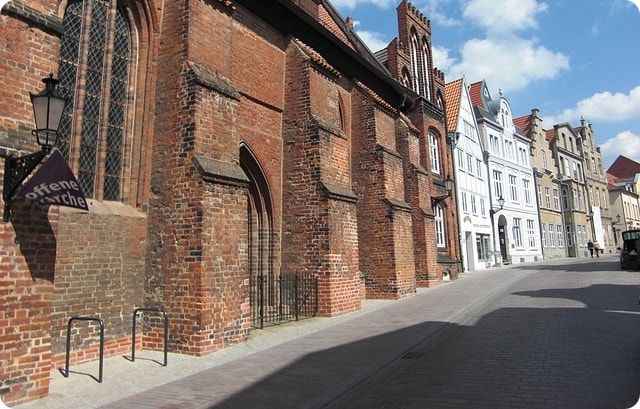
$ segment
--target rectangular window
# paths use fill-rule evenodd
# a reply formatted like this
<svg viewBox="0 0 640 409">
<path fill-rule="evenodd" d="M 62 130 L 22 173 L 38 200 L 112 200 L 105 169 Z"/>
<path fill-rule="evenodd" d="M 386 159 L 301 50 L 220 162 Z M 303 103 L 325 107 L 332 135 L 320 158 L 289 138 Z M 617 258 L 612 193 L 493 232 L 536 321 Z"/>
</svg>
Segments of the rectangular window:
<svg viewBox="0 0 640 409">
<path fill-rule="evenodd" d="M 548 241 L 547 225 L 546 224 L 542 224 L 542 242 L 544 247 L 550 247 Z"/>
<path fill-rule="evenodd" d="M 446 239 L 444 213 L 443 209 L 440 205 L 436 205 L 434 209 L 435 218 L 436 236 L 436 244 L 438 248 L 446 248 Z"/>
<path fill-rule="evenodd" d="M 463 212 L 468 213 L 467 195 L 467 193 L 466 192 L 462 192 L 461 196 L 462 200 L 462 206 Z"/>
<path fill-rule="evenodd" d="M 530 181 L 527 179 L 523 179 L 523 187 L 525 200 L 526 204 L 531 204 L 532 201 L 530 189 Z"/>
<path fill-rule="evenodd" d="M 463 152 L 461 149 L 457 149 L 457 159 L 458 167 L 460 170 L 464 170 L 464 163 L 463 156 Z"/>
<path fill-rule="evenodd" d="M 494 182 L 494 186 L 496 198 L 496 200 L 502 197 L 503 197 L 502 173 L 502 172 L 495 170 L 493 172 Z"/>
<path fill-rule="evenodd" d="M 542 192 L 542 188 L 539 183 L 537 186 L 538 203 L 541 208 L 543 206 L 543 202 L 542 197 L 543 199 Z"/>
<path fill-rule="evenodd" d="M 485 216 L 486 215 L 485 208 L 485 203 L 484 198 L 480 198 L 480 206 L 481 216 Z"/>
<path fill-rule="evenodd" d="M 477 173 L 476 171 L 477 176 L 481 179 L 483 178 L 482 165 L 482 161 L 478 159 L 476 159 L 477 169 Z"/>
<path fill-rule="evenodd" d="M 469 154 L 467 154 L 467 171 L 471 174 L 475 173 L 474 172 L 473 156 Z"/>
<path fill-rule="evenodd" d="M 521 219 L 519 218 L 514 218 L 513 221 L 513 225 L 512 232 L 514 240 L 516 247 L 520 248 L 523 247 L 522 237 L 521 224 Z"/>
<path fill-rule="evenodd" d="M 436 173 L 440 174 L 440 159 L 438 141 L 437 137 L 432 133 L 429 134 L 431 157 L 431 170 Z"/>
<path fill-rule="evenodd" d="M 536 242 L 535 225 L 534 220 L 529 219 L 528 221 L 527 219 L 528 236 L 529 246 L 531 248 L 535 248 L 536 246 Z"/>
<path fill-rule="evenodd" d="M 476 242 L 478 258 L 479 261 L 489 261 L 491 252 L 490 247 L 490 236 L 485 234 L 476 234 Z"/>
<path fill-rule="evenodd" d="M 559 193 L 558 189 L 553 189 L 553 193 L 554 209 L 556 210 L 560 210 L 560 204 Z"/>
<path fill-rule="evenodd" d="M 516 176 L 510 175 L 509 176 L 510 185 L 511 191 L 511 199 L 514 201 L 518 201 L 517 184 L 517 180 Z"/>
<path fill-rule="evenodd" d="M 567 227 L 566 225 L 566 235 L 567 247 L 573 247 L 574 238 L 573 235 L 573 231 L 572 226 L 568 225 Z"/>
<path fill-rule="evenodd" d="M 608 209 L 608 199 L 607 195 L 606 190 L 603 190 L 601 191 L 602 195 L 602 199 L 603 207 L 606 209 Z"/>
<path fill-rule="evenodd" d="M 551 188 L 547 187 L 545 189 L 545 207 L 547 208 L 551 208 L 551 200 L 550 189 Z"/>
<path fill-rule="evenodd" d="M 562 190 L 562 198 L 563 210 L 566 210 L 570 208 L 569 205 L 569 200 L 567 188 L 563 187 Z"/>
<path fill-rule="evenodd" d="M 562 225 L 556 225 L 557 236 L 558 238 L 558 243 L 559 247 L 563 247 L 565 246 L 564 239 L 564 233 L 562 227 Z"/>
<path fill-rule="evenodd" d="M 477 212 L 476 199 L 475 195 L 471 194 L 471 203 L 472 213 L 475 215 L 477 215 Z"/>
</svg>

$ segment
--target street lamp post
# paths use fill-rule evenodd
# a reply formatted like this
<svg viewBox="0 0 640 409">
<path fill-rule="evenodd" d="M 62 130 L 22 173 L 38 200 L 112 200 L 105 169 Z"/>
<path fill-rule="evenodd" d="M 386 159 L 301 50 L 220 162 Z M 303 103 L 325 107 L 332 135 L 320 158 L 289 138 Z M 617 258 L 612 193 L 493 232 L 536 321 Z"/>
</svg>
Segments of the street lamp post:
<svg viewBox="0 0 640 409">
<path fill-rule="evenodd" d="M 18 157 L 10 156 L 5 159 L 5 166 L 3 186 L 4 214 L 3 218 L 5 222 L 9 221 L 12 198 L 22 183 L 36 168 L 57 142 L 59 126 L 66 103 L 65 99 L 59 95 L 56 89 L 58 82 L 51 74 L 42 80 L 46 88 L 38 94 L 30 94 L 33 109 L 36 128 L 32 131 L 40 148 L 37 152 Z"/>
</svg>

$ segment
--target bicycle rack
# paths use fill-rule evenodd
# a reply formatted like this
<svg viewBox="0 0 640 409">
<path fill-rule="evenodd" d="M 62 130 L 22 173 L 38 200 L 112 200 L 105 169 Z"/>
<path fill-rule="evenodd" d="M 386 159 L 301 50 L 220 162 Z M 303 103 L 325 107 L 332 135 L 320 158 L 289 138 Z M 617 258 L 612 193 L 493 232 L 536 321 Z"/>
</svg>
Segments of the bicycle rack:
<svg viewBox="0 0 640 409">
<path fill-rule="evenodd" d="M 164 321 L 164 362 L 162 366 L 166 367 L 168 360 L 168 325 L 169 327 L 168 317 L 166 312 L 160 309 L 152 308 L 139 308 L 134 310 L 133 316 L 132 335 L 131 360 L 133 363 L 135 360 L 135 355 L 136 333 L 136 320 L 139 312 L 153 312 L 162 314 Z"/>
<path fill-rule="evenodd" d="M 98 318 L 75 316 L 69 319 L 67 327 L 66 354 L 64 377 L 69 377 L 70 356 L 71 340 L 71 330 L 73 321 L 84 321 L 97 322 L 100 327 L 100 341 L 99 364 L 99 372 L 98 383 L 102 383 L 103 377 L 103 368 L 104 346 L 104 324 L 102 320 Z"/>
</svg>

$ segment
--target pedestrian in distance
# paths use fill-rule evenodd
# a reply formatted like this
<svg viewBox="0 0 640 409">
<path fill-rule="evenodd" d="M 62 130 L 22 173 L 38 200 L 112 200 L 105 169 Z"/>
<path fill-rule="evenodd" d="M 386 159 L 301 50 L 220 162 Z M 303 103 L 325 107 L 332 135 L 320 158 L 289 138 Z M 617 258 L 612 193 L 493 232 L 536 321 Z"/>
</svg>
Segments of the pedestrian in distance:
<svg viewBox="0 0 640 409">
<path fill-rule="evenodd" d="M 593 258 L 594 246 L 593 242 L 590 239 L 587 244 L 588 249 L 591 256 L 591 258 Z"/>
<path fill-rule="evenodd" d="M 594 244 L 594 249 L 597 257 L 599 258 L 600 256 L 600 252 L 602 251 L 600 245 L 598 241 L 597 240 Z"/>
</svg>

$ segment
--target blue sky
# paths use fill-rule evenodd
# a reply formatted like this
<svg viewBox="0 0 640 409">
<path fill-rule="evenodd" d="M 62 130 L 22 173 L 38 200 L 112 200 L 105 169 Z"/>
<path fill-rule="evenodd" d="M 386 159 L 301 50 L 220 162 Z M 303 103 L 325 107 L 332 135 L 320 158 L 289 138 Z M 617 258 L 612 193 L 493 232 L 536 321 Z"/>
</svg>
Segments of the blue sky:
<svg viewBox="0 0 640 409">
<path fill-rule="evenodd" d="M 447 82 L 464 75 L 469 83 L 485 78 L 492 90 L 501 88 L 512 103 L 513 112 L 517 115 L 527 114 L 534 107 L 539 107 L 545 118 L 545 125 L 567 121 L 577 125 L 581 115 L 593 124 L 607 165 L 621 153 L 640 162 L 640 0 L 416 0 L 412 3 L 432 20 L 432 32 L 435 64 L 447 74 Z M 395 8 L 401 0 L 331 0 L 343 16 L 352 16 L 356 22 L 356 30 L 373 51 L 385 46 L 397 33 Z"/>
</svg>

